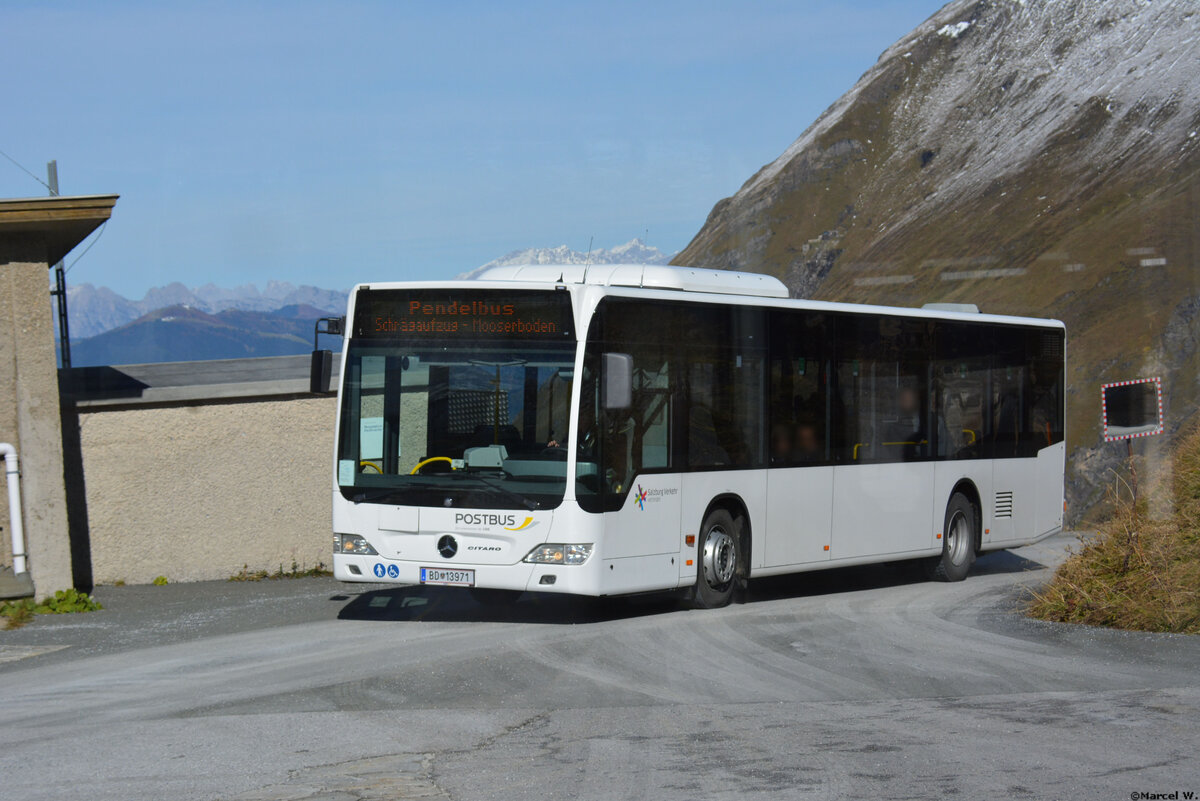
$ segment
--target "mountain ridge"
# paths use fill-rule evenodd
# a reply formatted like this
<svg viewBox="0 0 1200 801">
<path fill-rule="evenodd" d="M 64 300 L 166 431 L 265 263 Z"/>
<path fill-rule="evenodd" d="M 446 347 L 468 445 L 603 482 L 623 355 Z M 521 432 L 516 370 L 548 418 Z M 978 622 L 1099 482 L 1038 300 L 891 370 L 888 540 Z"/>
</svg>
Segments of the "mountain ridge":
<svg viewBox="0 0 1200 801">
<path fill-rule="evenodd" d="M 68 298 L 72 340 L 72 364 L 79 366 L 303 354 L 311 350 L 313 325 L 318 318 L 345 314 L 349 292 L 271 280 L 260 291 L 254 283 L 226 289 L 210 283 L 191 289 L 179 281 L 149 289 L 140 301 L 127 299 L 106 287 L 84 283 L 68 286 Z M 505 263 L 585 263 L 589 256 L 562 246 L 555 248 L 529 248 L 512 252 L 458 277 L 468 278 Z M 614 248 L 592 251 L 591 263 L 667 263 L 671 256 L 636 239 Z"/>
<path fill-rule="evenodd" d="M 327 313 L 313 306 L 292 304 L 269 312 L 231 308 L 212 314 L 188 305 L 172 305 L 157 309 L 135 320 L 103 333 L 72 344 L 72 364 L 79 367 L 118 364 L 134 364 L 306 354 L 312 349 L 314 321 Z"/>
<path fill-rule="evenodd" d="M 68 310 L 72 340 L 83 340 L 114 329 L 160 309 L 173 306 L 188 306 L 212 314 L 231 309 L 269 312 L 291 305 L 309 305 L 327 314 L 344 313 L 349 292 L 270 280 L 261 292 L 254 283 L 232 288 L 221 288 L 211 283 L 192 289 L 178 281 L 149 289 L 140 301 L 125 298 L 107 287 L 84 283 L 68 285 Z"/>
</svg>

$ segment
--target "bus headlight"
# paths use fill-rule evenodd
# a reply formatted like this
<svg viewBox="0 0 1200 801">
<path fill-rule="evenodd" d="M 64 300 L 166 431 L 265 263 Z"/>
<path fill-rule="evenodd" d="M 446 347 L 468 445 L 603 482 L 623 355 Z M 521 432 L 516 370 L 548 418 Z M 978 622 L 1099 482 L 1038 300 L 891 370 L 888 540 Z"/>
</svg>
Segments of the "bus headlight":
<svg viewBox="0 0 1200 801">
<path fill-rule="evenodd" d="M 334 553 L 339 553 L 357 555 L 377 555 L 377 552 L 362 536 L 354 534 L 334 534 Z"/>
<path fill-rule="evenodd" d="M 586 544 L 546 544 L 536 547 L 524 558 L 523 562 L 541 564 L 578 565 L 585 563 L 592 553 L 594 544 L 588 543 Z"/>
</svg>

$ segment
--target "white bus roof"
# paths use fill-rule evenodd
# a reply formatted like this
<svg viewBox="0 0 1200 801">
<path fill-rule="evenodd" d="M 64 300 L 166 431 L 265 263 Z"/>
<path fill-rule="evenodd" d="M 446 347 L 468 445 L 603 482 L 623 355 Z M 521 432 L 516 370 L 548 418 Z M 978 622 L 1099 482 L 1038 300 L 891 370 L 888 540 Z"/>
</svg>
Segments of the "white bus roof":
<svg viewBox="0 0 1200 801">
<path fill-rule="evenodd" d="M 574 265 L 531 264 L 491 268 L 476 277 L 481 281 L 518 281 L 575 284 L 672 290 L 713 294 L 738 295 L 778 298 L 787 298 L 789 294 L 786 286 L 774 276 L 753 273 L 671 266 L 626 264 Z"/>
<path fill-rule="evenodd" d="M 355 288 L 396 289 L 407 287 L 466 287 L 479 283 L 495 285 L 510 282 L 532 285 L 583 285 L 586 271 L 586 285 L 626 289 L 636 289 L 716 295 L 766 298 L 789 301 L 788 306 L 816 310 L 984 322 L 1066 328 L 1060 320 L 982 313 L 975 304 L 952 303 L 928 303 L 920 308 L 789 298 L 787 287 L 775 277 L 761 274 L 676 266 L 623 264 L 582 265 L 531 264 L 494 267 L 472 278 L 446 282 L 379 282 L 358 284 Z"/>
</svg>

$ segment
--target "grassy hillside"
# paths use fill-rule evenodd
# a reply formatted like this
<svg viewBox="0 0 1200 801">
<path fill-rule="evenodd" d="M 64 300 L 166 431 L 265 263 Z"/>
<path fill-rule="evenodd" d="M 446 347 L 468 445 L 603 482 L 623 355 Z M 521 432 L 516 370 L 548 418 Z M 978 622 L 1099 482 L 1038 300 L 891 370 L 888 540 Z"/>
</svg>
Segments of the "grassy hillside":
<svg viewBox="0 0 1200 801">
<path fill-rule="evenodd" d="M 1160 632 L 1200 633 L 1200 432 L 1194 431 L 1180 441 L 1175 454 L 1175 470 L 1172 480 L 1162 482 L 1154 491 L 1167 496 L 1175 511 L 1161 519 L 1153 519 L 1147 510 L 1154 505 L 1143 500 L 1135 506 L 1131 501 L 1127 485 L 1118 484 L 1122 500 L 1094 538 L 1089 539 L 1060 567 L 1049 584 L 1037 593 L 1029 613 L 1040 619 Z"/>
</svg>

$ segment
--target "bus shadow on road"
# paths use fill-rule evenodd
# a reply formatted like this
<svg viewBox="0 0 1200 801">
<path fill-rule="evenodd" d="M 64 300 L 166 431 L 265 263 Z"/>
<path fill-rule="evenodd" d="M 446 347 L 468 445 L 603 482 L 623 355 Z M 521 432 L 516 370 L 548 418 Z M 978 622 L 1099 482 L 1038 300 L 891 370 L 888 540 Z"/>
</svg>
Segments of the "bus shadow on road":
<svg viewBox="0 0 1200 801">
<path fill-rule="evenodd" d="M 678 595 L 669 593 L 623 598 L 596 598 L 544 593 L 523 593 L 515 603 L 488 604 L 477 601 L 464 589 L 415 586 L 403 586 L 364 592 L 352 598 L 339 613 L 338 619 L 404 622 L 503 622 L 529 624 L 565 625 L 593 623 L 677 611 L 680 607 Z"/>
<path fill-rule="evenodd" d="M 507 604 L 487 604 L 478 602 L 464 589 L 420 586 L 398 586 L 365 591 L 357 595 L 339 595 L 330 600 L 349 601 L 338 613 L 339 619 L 369 621 L 411 622 L 501 622 L 527 624 L 568 625 L 595 623 L 675 612 L 683 608 L 679 592 L 615 598 L 592 598 L 546 593 L 525 593 L 516 602 Z M 839 568 L 751 580 L 742 600 L 746 604 L 909 585 L 928 581 L 922 566 L 917 561 Z M 981 555 L 972 570 L 972 575 L 1018 574 L 1046 567 L 1040 563 L 1006 551 Z"/>
<path fill-rule="evenodd" d="M 906 561 L 837 568 L 756 579 L 749 582 L 745 599 L 746 603 L 752 603 L 821 595 L 831 595 L 848 592 L 888 588 L 930 582 L 925 569 L 921 561 Z M 1044 569 L 1046 565 L 1007 551 L 998 551 L 980 555 L 965 581 L 969 582 L 976 576 L 1003 574 L 1015 574 Z"/>
</svg>

